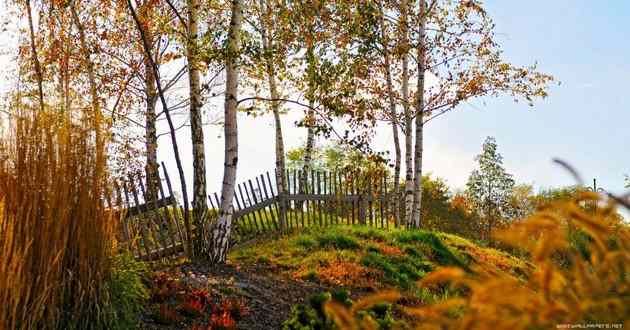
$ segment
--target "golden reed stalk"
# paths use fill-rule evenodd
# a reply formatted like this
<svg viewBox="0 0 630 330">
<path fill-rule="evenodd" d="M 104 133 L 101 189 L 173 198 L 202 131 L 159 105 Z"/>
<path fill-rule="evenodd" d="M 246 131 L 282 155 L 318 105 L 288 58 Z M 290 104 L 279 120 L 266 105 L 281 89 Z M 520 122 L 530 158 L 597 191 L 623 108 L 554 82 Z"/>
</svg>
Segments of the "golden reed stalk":
<svg viewBox="0 0 630 330">
<path fill-rule="evenodd" d="M 105 283 L 109 273 L 116 222 L 106 209 L 104 201 L 107 192 L 103 187 L 106 174 L 102 171 L 105 155 L 98 155 L 95 143 L 95 129 L 91 128 L 88 120 L 77 120 L 53 111 L 39 112 L 24 110 L 13 117 L 10 127 L 0 138 L 0 329 L 94 328 L 104 320 L 103 304 L 109 303 Z"/>
</svg>

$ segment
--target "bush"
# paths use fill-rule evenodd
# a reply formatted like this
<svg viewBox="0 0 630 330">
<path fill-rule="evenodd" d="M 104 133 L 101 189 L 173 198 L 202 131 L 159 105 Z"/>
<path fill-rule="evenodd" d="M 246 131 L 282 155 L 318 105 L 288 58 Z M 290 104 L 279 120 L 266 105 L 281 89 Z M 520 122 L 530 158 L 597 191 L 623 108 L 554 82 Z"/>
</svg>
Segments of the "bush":
<svg viewBox="0 0 630 330">
<path fill-rule="evenodd" d="M 149 297 L 149 293 L 144 283 L 147 276 L 147 269 L 145 264 L 136 260 L 131 253 L 124 251 L 114 258 L 111 276 L 107 282 L 110 300 L 109 309 L 111 323 L 107 324 L 106 328 L 111 329 L 135 329 L 139 319 L 139 314 L 143 311 L 146 301 Z"/>
</svg>

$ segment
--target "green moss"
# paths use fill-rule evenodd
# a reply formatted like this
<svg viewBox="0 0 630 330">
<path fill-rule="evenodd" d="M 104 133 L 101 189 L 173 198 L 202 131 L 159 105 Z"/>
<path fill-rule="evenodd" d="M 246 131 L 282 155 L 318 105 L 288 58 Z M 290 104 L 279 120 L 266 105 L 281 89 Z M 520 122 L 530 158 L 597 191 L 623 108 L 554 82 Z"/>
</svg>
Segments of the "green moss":
<svg viewBox="0 0 630 330">
<path fill-rule="evenodd" d="M 358 249 L 360 246 L 357 240 L 353 237 L 345 233 L 334 231 L 326 232 L 316 238 L 318 242 L 320 247 L 326 248 L 326 247 L 338 249 Z"/>
<path fill-rule="evenodd" d="M 424 277 L 426 264 L 419 260 L 404 256 L 400 257 L 396 256 L 386 256 L 379 253 L 371 252 L 364 256 L 361 262 L 364 266 L 381 270 L 388 282 L 402 288 L 407 289 L 411 288 L 413 286 L 414 282 Z"/>
<path fill-rule="evenodd" d="M 306 234 L 302 234 L 297 237 L 290 242 L 298 247 L 300 247 L 309 250 L 317 246 L 318 242 L 310 235 Z"/>
<path fill-rule="evenodd" d="M 467 264 L 463 261 L 461 257 L 452 252 L 440 239 L 436 233 L 419 230 L 413 230 L 409 231 L 400 231 L 394 234 L 394 244 L 403 248 L 408 247 L 407 243 L 415 243 L 415 245 L 425 246 L 425 254 L 430 251 L 433 255 L 432 256 L 440 265 L 449 265 L 458 266 L 467 269 Z M 420 254 L 417 250 L 416 254 Z"/>
<path fill-rule="evenodd" d="M 371 240 L 381 242 L 385 242 L 388 237 L 388 233 L 384 230 L 366 226 L 357 226 L 351 227 L 348 231 L 353 235 L 357 236 L 359 238 L 367 240 Z"/>
</svg>

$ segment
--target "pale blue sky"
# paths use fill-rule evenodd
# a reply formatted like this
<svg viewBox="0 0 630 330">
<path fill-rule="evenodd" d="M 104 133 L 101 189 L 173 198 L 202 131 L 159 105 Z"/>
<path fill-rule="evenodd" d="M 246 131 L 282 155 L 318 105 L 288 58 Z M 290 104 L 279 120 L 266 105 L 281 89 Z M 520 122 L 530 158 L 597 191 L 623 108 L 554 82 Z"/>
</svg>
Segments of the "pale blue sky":
<svg viewBox="0 0 630 330">
<path fill-rule="evenodd" d="M 570 184 L 574 181 L 556 166 L 551 164 L 551 158 L 559 157 L 574 165 L 588 181 L 596 177 L 602 186 L 613 191 L 621 191 L 623 187 L 623 173 L 630 173 L 630 101 L 627 96 L 630 83 L 630 1 L 579 1 L 571 0 L 535 1 L 516 1 L 494 0 L 485 2 L 486 8 L 496 23 L 497 38 L 503 46 L 506 58 L 514 63 L 523 65 L 538 61 L 540 70 L 554 75 L 563 84 L 551 88 L 549 98 L 536 102 L 534 108 L 514 103 L 508 98 L 490 99 L 474 102 L 474 107 L 466 106 L 430 125 L 427 136 L 427 144 L 439 143 L 463 155 L 474 155 L 478 152 L 485 136 L 495 136 L 507 167 L 519 181 L 533 183 L 538 187 Z M 462 184 L 459 177 L 454 184 Z"/>
</svg>

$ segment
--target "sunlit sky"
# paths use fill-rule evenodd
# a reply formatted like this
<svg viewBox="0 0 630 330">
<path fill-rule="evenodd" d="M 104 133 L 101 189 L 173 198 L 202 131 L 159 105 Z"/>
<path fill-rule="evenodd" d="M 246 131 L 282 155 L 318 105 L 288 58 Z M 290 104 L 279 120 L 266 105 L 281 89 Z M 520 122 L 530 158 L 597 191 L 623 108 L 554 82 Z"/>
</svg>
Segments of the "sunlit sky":
<svg viewBox="0 0 630 330">
<path fill-rule="evenodd" d="M 515 103 L 509 98 L 490 98 L 477 100 L 460 106 L 455 111 L 432 122 L 426 128 L 424 170 L 445 179 L 455 189 L 463 188 L 486 136 L 495 136 L 507 168 L 519 182 L 532 184 L 537 188 L 575 184 L 573 178 L 552 162 L 552 158 L 561 158 L 576 167 L 588 182 L 597 177 L 598 185 L 614 192 L 623 191 L 623 173 L 630 173 L 630 101 L 627 96 L 630 83 L 630 23 L 630 1 L 598 1 L 556 0 L 507 1 L 493 0 L 485 2 L 485 7 L 496 23 L 497 38 L 503 46 L 506 60 L 516 64 L 527 65 L 537 61 L 541 71 L 554 75 L 562 83 L 551 87 L 548 99 L 536 101 L 533 108 L 521 103 Z M 274 165 L 274 134 L 271 115 L 254 119 L 241 116 L 239 124 L 240 144 L 238 177 L 239 181 L 272 169 Z M 219 191 L 222 179 L 223 149 L 222 128 L 210 126 L 206 128 L 208 192 Z M 300 110 L 293 110 L 283 119 L 287 148 L 303 145 L 306 133 L 305 129 L 294 127 L 292 123 L 303 115 Z M 159 159 L 166 162 L 173 177 L 176 173 L 168 137 L 160 137 Z M 374 142 L 375 148 L 382 150 L 390 147 L 392 139 L 390 128 L 384 127 L 379 130 Z M 180 137 L 189 181 L 192 182 L 192 166 L 187 132 L 181 132 Z M 8 34 L 0 31 L 0 47 L 9 41 Z M 6 87 L 6 81 L 0 79 L 0 91 Z M 209 111 L 223 111 L 220 104 Z"/>
</svg>

